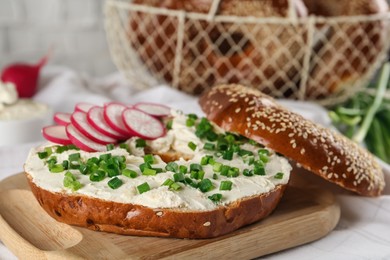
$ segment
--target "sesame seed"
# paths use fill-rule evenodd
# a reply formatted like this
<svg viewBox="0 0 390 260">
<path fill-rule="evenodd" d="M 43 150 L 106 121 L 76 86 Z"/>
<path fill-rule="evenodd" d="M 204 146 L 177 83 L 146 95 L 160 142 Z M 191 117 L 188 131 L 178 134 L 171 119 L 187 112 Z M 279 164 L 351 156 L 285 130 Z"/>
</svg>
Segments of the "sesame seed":
<svg viewBox="0 0 390 260">
<path fill-rule="evenodd" d="M 206 222 L 202 225 L 206 227 L 207 227 L 211 225 L 212 224 L 208 221 L 209 222 Z"/>
</svg>

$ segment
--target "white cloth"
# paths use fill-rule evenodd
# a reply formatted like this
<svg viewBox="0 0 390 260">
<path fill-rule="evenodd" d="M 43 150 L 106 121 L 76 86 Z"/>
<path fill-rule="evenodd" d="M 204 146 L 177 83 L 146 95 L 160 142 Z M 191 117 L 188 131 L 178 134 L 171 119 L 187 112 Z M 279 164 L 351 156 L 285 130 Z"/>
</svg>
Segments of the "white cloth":
<svg viewBox="0 0 390 260">
<path fill-rule="evenodd" d="M 385 173 L 387 185 L 384 195 L 379 198 L 367 198 L 338 194 L 337 198 L 341 206 L 341 218 L 336 228 L 328 236 L 316 241 L 264 257 L 266 259 L 341 259 L 345 260 L 352 259 L 390 259 L 390 167 L 382 162 Z M 46 67 L 42 72 L 39 91 L 33 99 L 47 103 L 56 111 L 71 112 L 76 102 L 88 102 L 100 105 L 113 100 L 130 103 L 141 101 L 161 102 L 188 113 L 195 113 L 202 114 L 195 98 L 165 86 L 161 86 L 142 91 L 138 91 L 125 82 L 119 73 L 101 78 L 90 78 L 85 75 L 80 75 L 69 69 L 57 67 Z M 36 142 L 14 146 L 6 146 L 0 147 L 0 180 L 22 171 L 22 166 L 30 148 L 40 143 Z M 286 106 L 308 118 L 326 126 L 331 126 L 325 110 L 315 104 L 291 101 L 280 101 Z M 0 259 L 16 259 L 15 256 L 0 242 Z"/>
</svg>

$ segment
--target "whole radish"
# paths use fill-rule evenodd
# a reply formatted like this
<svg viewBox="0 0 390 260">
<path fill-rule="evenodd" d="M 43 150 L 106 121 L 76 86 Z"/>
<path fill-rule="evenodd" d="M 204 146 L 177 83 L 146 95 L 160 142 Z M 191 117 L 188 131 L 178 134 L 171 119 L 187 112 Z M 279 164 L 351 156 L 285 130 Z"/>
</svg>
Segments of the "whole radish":
<svg viewBox="0 0 390 260">
<path fill-rule="evenodd" d="M 31 98 L 37 92 L 38 80 L 41 68 L 45 65 L 48 59 L 48 54 L 36 64 L 17 63 L 9 65 L 9 66 L 4 68 L 1 75 L 1 80 L 6 83 L 9 82 L 15 84 L 18 94 L 20 98 Z"/>
</svg>

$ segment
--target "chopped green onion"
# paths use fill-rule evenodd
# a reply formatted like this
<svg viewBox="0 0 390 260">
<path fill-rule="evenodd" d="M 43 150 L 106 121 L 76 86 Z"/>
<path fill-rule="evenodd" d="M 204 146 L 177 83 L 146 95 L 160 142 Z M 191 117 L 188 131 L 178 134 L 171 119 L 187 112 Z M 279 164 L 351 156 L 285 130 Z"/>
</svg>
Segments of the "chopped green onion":
<svg viewBox="0 0 390 260">
<path fill-rule="evenodd" d="M 94 182 L 98 182 L 103 180 L 106 176 L 106 175 L 105 171 L 101 170 L 98 170 L 90 174 L 90 180 Z"/>
<path fill-rule="evenodd" d="M 44 159 L 48 157 L 50 155 L 45 151 L 41 152 L 38 152 L 38 156 L 40 159 Z"/>
<path fill-rule="evenodd" d="M 181 187 L 178 183 L 174 183 L 170 185 L 170 189 L 173 190 L 175 190 L 176 191 L 181 189 Z"/>
<path fill-rule="evenodd" d="M 190 169 L 191 173 L 193 171 L 198 171 L 203 170 L 203 167 L 199 164 L 195 163 L 191 163 L 193 164 L 190 164 Z"/>
<path fill-rule="evenodd" d="M 172 179 L 168 178 L 169 179 L 166 179 L 162 185 L 165 186 L 169 186 L 173 184 L 174 183 L 175 183 Z"/>
<path fill-rule="evenodd" d="M 235 136 L 231 134 L 227 134 L 227 136 L 226 134 L 224 138 L 229 144 L 234 143 L 235 140 Z"/>
<path fill-rule="evenodd" d="M 204 178 L 205 172 L 206 171 L 201 170 L 198 172 L 197 179 L 202 180 Z"/>
<path fill-rule="evenodd" d="M 215 144 L 206 142 L 204 145 L 203 149 L 208 150 L 212 150 L 210 151 L 215 150 Z"/>
<path fill-rule="evenodd" d="M 155 163 L 155 159 L 153 155 L 151 154 L 147 154 L 142 158 L 144 158 L 144 162 L 146 163 L 153 164 Z"/>
<path fill-rule="evenodd" d="M 55 164 L 50 166 L 49 167 L 49 171 L 53 173 L 59 173 L 64 171 L 65 170 L 63 165 L 61 164 Z"/>
<path fill-rule="evenodd" d="M 208 197 L 208 198 L 214 202 L 215 203 L 219 203 L 217 202 L 221 201 L 222 197 L 222 194 L 218 193 L 214 194 Z"/>
<path fill-rule="evenodd" d="M 198 171 L 191 171 L 190 173 L 190 177 L 194 179 L 198 179 Z"/>
<path fill-rule="evenodd" d="M 186 177 L 185 179 L 185 183 L 186 183 L 192 187 L 197 188 L 198 188 L 198 184 L 190 178 Z"/>
<path fill-rule="evenodd" d="M 222 165 L 221 168 L 221 172 L 220 174 L 224 176 L 227 176 L 230 169 L 230 166 L 226 165 Z"/>
<path fill-rule="evenodd" d="M 157 174 L 157 171 L 154 169 L 149 168 L 145 168 L 142 172 L 143 175 L 149 176 L 153 176 Z"/>
<path fill-rule="evenodd" d="M 146 182 L 145 182 L 142 184 L 137 186 L 137 189 L 140 194 L 141 194 L 150 190 L 150 187 L 148 183 Z"/>
<path fill-rule="evenodd" d="M 125 169 L 123 170 L 122 171 L 122 175 L 123 175 L 130 178 L 136 178 L 138 175 L 136 171 L 129 169 Z"/>
<path fill-rule="evenodd" d="M 188 147 L 192 150 L 195 151 L 197 147 L 197 145 L 191 141 L 188 143 Z"/>
<path fill-rule="evenodd" d="M 189 114 L 188 113 L 187 117 L 193 119 L 193 120 L 197 120 L 198 118 L 199 117 L 195 114 L 191 114 L 193 113 Z"/>
<path fill-rule="evenodd" d="M 195 125 L 195 120 L 191 118 L 187 118 L 186 122 L 186 126 L 189 127 L 191 127 Z"/>
<path fill-rule="evenodd" d="M 224 151 L 228 149 L 228 142 L 223 138 L 219 138 L 217 142 L 217 150 L 220 151 Z"/>
<path fill-rule="evenodd" d="M 161 168 L 150 168 L 156 171 L 156 173 L 162 173 L 164 170 Z"/>
<path fill-rule="evenodd" d="M 257 165 L 259 166 L 255 166 L 254 169 L 254 174 L 259 175 L 265 175 L 265 170 L 264 166 Z"/>
<path fill-rule="evenodd" d="M 233 183 L 231 181 L 227 180 L 226 181 L 222 181 L 220 184 L 219 190 L 231 190 L 232 186 Z"/>
<path fill-rule="evenodd" d="M 198 188 L 203 192 L 207 192 L 213 189 L 214 187 L 214 186 L 210 180 L 206 178 L 206 179 L 201 180 L 198 185 Z"/>
<path fill-rule="evenodd" d="M 227 150 L 223 152 L 222 157 L 223 159 L 228 160 L 232 160 L 233 158 L 233 150 Z"/>
<path fill-rule="evenodd" d="M 273 176 L 275 177 L 273 178 L 278 179 L 283 179 L 284 173 L 280 172 L 279 172 Z"/>
<path fill-rule="evenodd" d="M 188 170 L 187 166 L 181 165 L 179 167 L 179 172 L 184 174 L 188 172 Z"/>
<path fill-rule="evenodd" d="M 222 167 L 222 164 L 218 162 L 215 162 L 213 165 L 213 171 L 216 172 L 220 172 Z"/>
<path fill-rule="evenodd" d="M 245 176 L 249 176 L 247 177 L 252 176 L 254 175 L 254 171 L 253 170 L 245 169 L 243 171 L 243 175 Z"/>
<path fill-rule="evenodd" d="M 121 149 L 125 149 L 126 151 L 130 153 L 130 149 L 128 144 L 124 143 L 120 143 L 119 146 Z"/>
<path fill-rule="evenodd" d="M 106 146 L 106 150 L 109 151 L 113 150 L 114 148 L 114 144 L 107 144 Z"/>
<path fill-rule="evenodd" d="M 89 166 L 86 164 L 81 164 L 79 168 L 80 173 L 84 175 L 87 175 L 90 171 Z"/>
<path fill-rule="evenodd" d="M 143 163 L 139 165 L 139 167 L 142 173 L 146 168 L 152 168 L 150 164 L 148 163 Z"/>
<path fill-rule="evenodd" d="M 173 120 L 169 120 L 166 124 L 166 128 L 169 130 L 173 129 L 172 128 L 173 122 Z"/>
<path fill-rule="evenodd" d="M 203 157 L 202 156 L 200 164 L 202 165 L 206 165 L 210 163 L 209 162 L 212 157 L 211 155 L 207 155 Z"/>
<path fill-rule="evenodd" d="M 238 155 L 241 156 L 249 156 L 253 155 L 253 152 L 248 150 L 242 149 L 241 148 L 238 152 Z"/>
<path fill-rule="evenodd" d="M 206 138 L 207 140 L 212 142 L 217 141 L 218 137 L 218 134 L 214 133 L 216 132 L 210 131 L 208 133 L 207 131 Z"/>
<path fill-rule="evenodd" d="M 64 169 L 65 170 L 69 169 L 69 161 L 68 160 L 64 160 L 62 163 L 62 165 Z"/>
<path fill-rule="evenodd" d="M 82 186 L 80 182 L 76 180 L 75 176 L 70 172 L 68 172 L 70 171 L 66 172 L 64 177 L 63 182 L 64 187 L 72 189 L 74 191 L 75 191 L 81 188 L 81 186 Z"/>
<path fill-rule="evenodd" d="M 80 153 L 72 153 L 74 154 L 70 154 L 68 158 L 69 161 L 71 162 L 78 161 L 81 157 Z"/>
<path fill-rule="evenodd" d="M 184 181 L 185 177 L 183 173 L 176 173 L 172 176 L 174 177 L 174 181 L 176 182 L 180 182 Z"/>
<path fill-rule="evenodd" d="M 144 139 L 138 138 L 140 139 L 136 139 L 136 148 L 144 148 L 146 145 L 146 141 Z"/>
<path fill-rule="evenodd" d="M 231 167 L 228 172 L 227 176 L 230 177 L 238 177 L 239 175 L 239 169 L 236 167 Z"/>
<path fill-rule="evenodd" d="M 216 180 L 218 179 L 218 176 L 215 172 L 212 177 L 215 181 Z"/>
<path fill-rule="evenodd" d="M 255 161 L 254 156 L 252 155 L 246 155 L 242 157 L 245 164 L 246 162 L 248 165 L 252 165 Z"/>
<path fill-rule="evenodd" d="M 166 171 L 176 172 L 175 173 L 179 171 L 179 167 L 177 163 L 175 162 L 168 162 L 165 168 Z"/>
<path fill-rule="evenodd" d="M 103 154 L 99 156 L 100 161 L 101 160 L 106 161 L 112 157 L 113 156 L 109 153 L 105 154 Z"/>
<path fill-rule="evenodd" d="M 116 177 L 112 178 L 112 179 L 108 181 L 108 186 L 113 189 L 116 189 L 120 187 L 123 183 L 123 181 L 117 177 Z"/>
</svg>

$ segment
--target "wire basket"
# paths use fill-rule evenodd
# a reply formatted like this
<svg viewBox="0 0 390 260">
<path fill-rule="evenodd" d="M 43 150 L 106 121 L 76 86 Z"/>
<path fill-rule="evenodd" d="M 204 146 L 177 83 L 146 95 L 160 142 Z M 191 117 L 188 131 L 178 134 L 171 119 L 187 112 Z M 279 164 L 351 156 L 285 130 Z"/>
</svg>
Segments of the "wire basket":
<svg viewBox="0 0 390 260">
<path fill-rule="evenodd" d="M 130 1 L 118 0 L 108 0 L 105 4 L 105 21 L 107 37 L 112 58 L 118 68 L 135 87 L 143 89 L 163 83 L 191 94 L 198 94 L 216 84 L 225 83 L 238 83 L 256 88 L 276 98 L 287 98 L 313 101 L 326 106 L 341 102 L 364 88 L 373 77 L 376 71 L 386 58 L 390 45 L 390 13 L 366 16 L 319 17 L 311 16 L 300 18 L 238 16 L 217 14 L 217 9 L 214 4 L 208 13 L 188 12 L 135 4 Z"/>
</svg>

